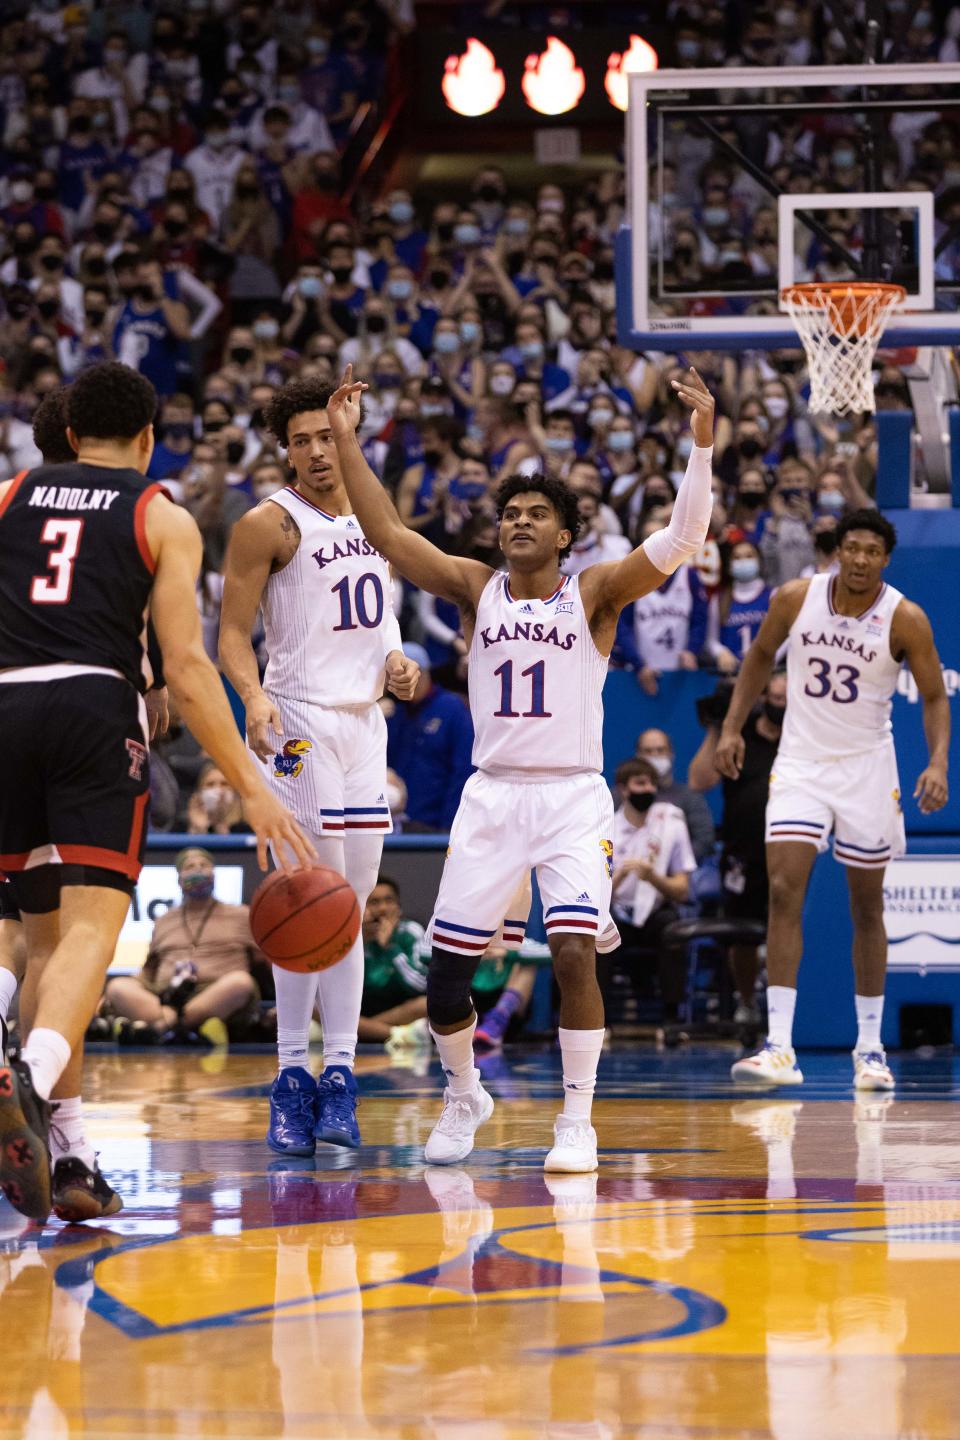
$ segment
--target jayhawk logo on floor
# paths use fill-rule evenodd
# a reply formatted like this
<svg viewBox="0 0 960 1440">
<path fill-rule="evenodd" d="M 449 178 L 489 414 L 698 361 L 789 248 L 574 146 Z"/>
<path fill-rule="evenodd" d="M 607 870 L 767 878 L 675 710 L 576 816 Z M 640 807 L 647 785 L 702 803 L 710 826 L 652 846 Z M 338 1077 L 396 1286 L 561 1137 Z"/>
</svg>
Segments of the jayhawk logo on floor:
<svg viewBox="0 0 960 1440">
<path fill-rule="evenodd" d="M 613 870 L 613 841 L 606 839 L 601 839 L 599 843 L 604 856 L 608 876 L 612 878 Z"/>
<path fill-rule="evenodd" d="M 309 740 L 293 738 L 284 743 L 283 750 L 275 754 L 274 759 L 275 766 L 274 776 L 278 778 L 296 778 L 302 772 L 304 765 L 304 757 L 313 747 Z"/>
</svg>

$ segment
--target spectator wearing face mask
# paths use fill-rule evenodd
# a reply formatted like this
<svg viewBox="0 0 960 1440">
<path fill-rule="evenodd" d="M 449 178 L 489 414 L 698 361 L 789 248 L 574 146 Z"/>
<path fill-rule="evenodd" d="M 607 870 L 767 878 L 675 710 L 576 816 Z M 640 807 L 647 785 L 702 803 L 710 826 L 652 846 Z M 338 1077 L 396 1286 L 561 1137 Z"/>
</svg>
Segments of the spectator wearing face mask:
<svg viewBox="0 0 960 1440">
<path fill-rule="evenodd" d="M 785 464 L 770 497 L 770 513 L 766 520 L 759 543 L 759 549 L 764 572 L 773 589 L 800 575 L 813 561 L 813 549 L 810 530 L 813 514 L 809 473 L 795 460 L 790 466 Z"/>
<path fill-rule="evenodd" d="M 662 942 L 665 928 L 679 917 L 678 907 L 689 898 L 689 877 L 697 867 L 683 812 L 658 793 L 656 769 L 645 759 L 630 759 L 619 765 L 614 778 L 623 795 L 623 805 L 615 812 L 613 828 L 613 868 L 611 913 L 621 934 L 621 961 L 629 970 L 649 961 L 650 950 L 655 956 L 664 1021 L 676 1021 L 685 994 L 686 954 L 665 948 Z"/>
<path fill-rule="evenodd" d="M 393 226 L 393 247 L 398 260 L 416 274 L 421 272 L 429 237 L 426 231 L 418 225 L 413 199 L 409 191 L 399 188 L 389 192 L 386 198 L 387 215 Z"/>
<path fill-rule="evenodd" d="M 194 415 L 193 402 L 187 394 L 173 394 L 163 403 L 153 453 L 147 473 L 149 478 L 164 481 L 177 478 L 191 462 L 194 439 Z"/>
<path fill-rule="evenodd" d="M 707 630 L 706 651 L 722 674 L 734 674 L 738 671 L 768 612 L 773 592 L 764 579 L 760 551 L 752 542 L 742 539 L 729 548 L 719 589 L 710 599 Z"/>
<path fill-rule="evenodd" d="M 473 424 L 488 463 L 494 484 L 518 470 L 521 462 L 536 455 L 528 430 L 521 419 L 516 406 L 509 401 L 483 397 L 476 405 Z"/>
<path fill-rule="evenodd" d="M 232 525 L 250 508 L 250 498 L 240 487 L 228 485 L 226 480 L 228 462 L 226 456 L 208 442 L 195 445 L 191 462 L 181 473 L 183 502 L 198 524 L 203 540 L 206 563 L 211 570 L 221 570 Z"/>
<path fill-rule="evenodd" d="M 722 682 L 715 693 L 698 702 L 698 716 L 707 733 L 689 768 L 688 779 L 692 792 L 702 794 L 722 782 L 723 789 L 722 852 L 720 866 L 724 914 L 732 919 L 767 920 L 768 896 L 765 841 L 765 816 L 771 771 L 775 761 L 785 713 L 787 688 L 785 671 L 774 671 L 758 705 L 744 726 L 745 753 L 737 780 L 722 778 L 715 764 L 716 750 L 731 694 L 731 682 Z M 756 946 L 731 946 L 730 961 L 739 1001 L 734 1018 L 736 1023 L 750 1027 L 759 1021 L 754 997 L 759 973 L 759 958 Z"/>
<path fill-rule="evenodd" d="M 110 158 L 108 149 L 94 132 L 88 107 L 81 101 L 78 108 L 72 106 L 66 138 L 60 147 L 57 161 L 58 193 L 63 208 L 74 217 L 78 214 L 89 190 L 99 177 L 106 171 Z"/>
<path fill-rule="evenodd" d="M 595 496 L 599 503 L 599 518 L 601 531 L 609 535 L 621 537 L 625 533 L 614 509 L 603 500 L 603 483 L 599 466 L 587 456 L 576 459 L 572 464 L 566 481 L 577 494 L 588 492 Z"/>
<path fill-rule="evenodd" d="M 503 351 L 502 358 L 514 366 L 518 381 L 534 381 L 538 384 L 544 402 L 548 403 L 570 388 L 571 378 L 566 369 L 546 359 L 546 346 L 542 324 L 526 319 L 517 321 L 514 344 Z"/>
<path fill-rule="evenodd" d="M 338 364 L 341 370 L 348 364 L 352 365 L 356 376 L 363 376 L 371 372 L 381 351 L 388 349 L 394 352 L 400 360 L 408 377 L 424 374 L 425 363 L 418 349 L 404 336 L 396 334 L 390 309 L 380 297 L 370 292 L 360 315 L 356 337 L 345 340 L 340 348 Z"/>
<path fill-rule="evenodd" d="M 810 578 L 817 574 L 836 574 L 838 570 L 836 530 L 838 522 L 831 516 L 819 516 L 814 520 L 811 532 L 814 550 L 814 561 L 803 570 L 800 578 Z"/>
<path fill-rule="evenodd" d="M 684 816 L 697 864 L 701 864 L 713 851 L 715 842 L 715 827 L 709 807 L 701 794 L 688 784 L 678 781 L 675 774 L 675 751 L 669 735 L 661 729 L 648 728 L 637 737 L 635 757 L 651 765 L 656 773 L 658 797 L 681 810 Z"/>
<path fill-rule="evenodd" d="M 575 418 L 570 411 L 557 410 L 548 413 L 541 422 L 538 407 L 530 406 L 527 411 L 528 425 L 531 437 L 539 452 L 538 457 L 525 461 L 520 473 L 535 473 L 539 471 L 554 478 L 565 479 L 577 455 L 577 439 Z"/>
<path fill-rule="evenodd" d="M 623 535 L 610 534 L 604 527 L 599 496 L 590 489 L 581 489 L 578 496 L 578 511 L 581 522 L 580 535 L 574 543 L 566 560 L 561 563 L 561 572 L 565 574 L 578 574 L 589 565 L 622 559 L 631 549 L 629 540 Z"/>
<path fill-rule="evenodd" d="M 204 140 L 185 157 L 183 164 L 195 181 L 197 202 L 209 217 L 216 233 L 221 232 L 226 211 L 231 202 L 237 173 L 250 160 L 244 151 L 231 137 L 229 120 L 225 112 L 214 110 L 209 117 Z"/>
<path fill-rule="evenodd" d="M 736 483 L 733 506 L 730 513 L 729 522 L 732 528 L 758 544 L 762 541 L 765 528 L 771 517 L 769 498 L 769 489 L 765 470 L 760 467 L 751 466 L 742 470 Z"/>
<path fill-rule="evenodd" d="M 187 808 L 187 831 L 192 834 L 214 834 L 249 833 L 249 827 L 244 820 L 239 796 L 213 761 L 208 761 L 201 770 Z"/>
<path fill-rule="evenodd" d="M 62 236 L 64 232 L 64 219 L 59 206 L 54 202 L 40 199 L 36 192 L 34 171 L 29 165 L 17 164 L 9 171 L 8 204 L 0 210 L 0 222 L 10 231 L 20 222 L 29 223 L 37 235 L 54 234 Z"/>
<path fill-rule="evenodd" d="M 440 511 L 447 489 L 460 471 L 461 459 L 456 447 L 463 434 L 462 424 L 453 418 L 440 417 L 435 420 L 423 422 L 421 428 L 424 459 L 405 471 L 397 489 L 396 502 L 399 515 L 408 528 L 421 531 Z"/>
<path fill-rule="evenodd" d="M 112 106 L 116 133 L 123 136 L 128 131 L 128 113 L 142 102 L 146 88 L 148 61 L 146 53 L 141 52 L 130 58 L 128 38 L 123 30 L 111 30 L 104 38 L 101 63 L 77 76 L 72 90 L 75 97 L 93 100 L 109 100 Z"/>
<path fill-rule="evenodd" d="M 151 381 L 160 396 L 171 395 L 177 391 L 181 377 L 181 364 L 186 360 L 182 346 L 190 334 L 189 316 L 185 305 L 177 298 L 175 273 L 164 274 L 156 262 L 142 260 L 137 269 L 137 282 L 132 296 L 122 307 L 116 320 L 113 337 L 113 349 L 119 361 L 137 369 Z"/>
</svg>

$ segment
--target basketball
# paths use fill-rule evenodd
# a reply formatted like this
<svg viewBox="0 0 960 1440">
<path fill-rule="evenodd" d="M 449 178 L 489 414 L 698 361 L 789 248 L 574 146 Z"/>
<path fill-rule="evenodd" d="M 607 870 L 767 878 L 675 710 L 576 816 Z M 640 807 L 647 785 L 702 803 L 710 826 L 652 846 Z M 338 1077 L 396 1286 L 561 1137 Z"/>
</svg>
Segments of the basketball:
<svg viewBox="0 0 960 1440">
<path fill-rule="evenodd" d="M 333 869 L 318 865 L 292 872 L 275 871 L 260 884 L 251 901 L 250 926 L 254 940 L 270 961 L 283 968 L 298 972 L 314 972 L 332 967 L 347 954 L 359 933 L 361 918 L 355 893 L 345 878 Z"/>
</svg>

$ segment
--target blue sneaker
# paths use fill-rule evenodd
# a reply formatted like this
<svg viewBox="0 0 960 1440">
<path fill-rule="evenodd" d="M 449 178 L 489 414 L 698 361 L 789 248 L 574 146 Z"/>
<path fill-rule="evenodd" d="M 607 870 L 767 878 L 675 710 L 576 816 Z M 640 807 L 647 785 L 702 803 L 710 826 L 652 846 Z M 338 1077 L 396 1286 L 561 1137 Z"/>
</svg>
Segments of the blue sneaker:
<svg viewBox="0 0 960 1440">
<path fill-rule="evenodd" d="M 300 1066 L 282 1070 L 270 1089 L 270 1119 L 266 1139 L 270 1148 L 281 1154 L 296 1156 L 312 1156 L 315 1152 L 314 1126 L 317 1095 L 317 1084 L 310 1072 Z"/>
<path fill-rule="evenodd" d="M 315 1133 L 316 1139 L 339 1146 L 359 1148 L 361 1139 L 356 1119 L 356 1109 L 358 1102 L 358 1088 L 352 1072 L 344 1066 L 328 1066 L 318 1078 Z"/>
</svg>

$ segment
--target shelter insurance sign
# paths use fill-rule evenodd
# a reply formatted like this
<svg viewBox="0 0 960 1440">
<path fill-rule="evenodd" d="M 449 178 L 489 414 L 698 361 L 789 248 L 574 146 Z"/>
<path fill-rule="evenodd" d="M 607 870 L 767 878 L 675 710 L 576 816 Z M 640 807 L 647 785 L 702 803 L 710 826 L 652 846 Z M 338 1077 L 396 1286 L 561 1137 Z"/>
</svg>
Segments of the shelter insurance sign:
<svg viewBox="0 0 960 1440">
<path fill-rule="evenodd" d="M 887 867 L 884 888 L 884 915 L 889 944 L 889 966 L 891 970 L 918 972 L 960 970 L 960 856 L 932 855 L 895 860 Z"/>
</svg>

